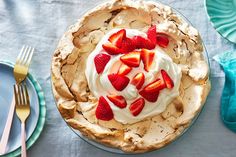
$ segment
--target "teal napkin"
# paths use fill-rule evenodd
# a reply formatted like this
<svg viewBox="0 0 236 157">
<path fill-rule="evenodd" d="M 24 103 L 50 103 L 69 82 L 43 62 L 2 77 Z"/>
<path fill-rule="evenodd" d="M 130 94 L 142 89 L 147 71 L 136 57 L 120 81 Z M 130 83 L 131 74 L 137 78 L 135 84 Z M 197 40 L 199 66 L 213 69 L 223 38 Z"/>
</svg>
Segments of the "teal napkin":
<svg viewBox="0 0 236 157">
<path fill-rule="evenodd" d="M 222 66 L 225 73 L 225 83 L 224 88 L 222 93 L 220 110 L 221 118 L 226 126 L 233 131 L 236 132 L 236 50 L 235 52 L 231 51 L 232 52 L 228 52 L 217 55 L 213 57 L 218 63 Z"/>
</svg>

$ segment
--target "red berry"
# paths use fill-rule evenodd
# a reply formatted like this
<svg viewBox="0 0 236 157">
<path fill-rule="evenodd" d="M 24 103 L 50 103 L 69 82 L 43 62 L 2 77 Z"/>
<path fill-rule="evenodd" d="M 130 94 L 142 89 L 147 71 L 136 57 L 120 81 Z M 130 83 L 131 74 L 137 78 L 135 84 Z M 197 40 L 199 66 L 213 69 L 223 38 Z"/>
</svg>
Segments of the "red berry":
<svg viewBox="0 0 236 157">
<path fill-rule="evenodd" d="M 135 48 L 135 46 L 132 39 L 128 38 L 124 38 L 122 43 L 121 48 L 123 53 L 127 53 L 133 51 Z"/>
<path fill-rule="evenodd" d="M 113 119 L 114 115 L 113 116 L 113 112 L 110 106 L 106 100 L 102 95 L 99 99 L 99 101 L 96 109 L 95 114 L 97 118 L 98 119 L 106 121 L 108 121 L 112 119 Z"/>
<path fill-rule="evenodd" d="M 137 49 L 145 48 L 150 50 L 155 48 L 156 45 L 151 42 L 150 40 L 145 38 L 141 36 L 134 36 L 132 39 L 134 44 Z"/>
<path fill-rule="evenodd" d="M 139 93 L 140 95 L 148 101 L 151 102 L 156 102 L 158 98 L 159 94 L 159 91 L 151 93 L 146 92 L 145 90 L 141 90 Z"/>
<path fill-rule="evenodd" d="M 148 93 L 153 93 L 158 92 L 163 89 L 166 88 L 166 85 L 163 80 L 159 79 L 157 79 L 157 80 L 151 83 L 144 87 L 144 90 Z"/>
<path fill-rule="evenodd" d="M 113 86 L 117 91 L 121 91 L 128 85 L 129 81 L 130 81 L 128 77 L 122 75 L 114 74 L 110 74 L 109 73 L 108 78 Z"/>
<path fill-rule="evenodd" d="M 167 47 L 169 43 L 169 39 L 168 39 L 167 35 L 166 35 L 163 33 L 157 33 L 156 40 L 157 45 L 159 45 L 161 47 L 166 48 Z"/>
<path fill-rule="evenodd" d="M 110 43 L 106 43 L 102 45 L 103 49 L 109 54 L 111 55 L 115 55 L 119 54 L 123 52 L 121 49 Z"/>
<path fill-rule="evenodd" d="M 124 29 L 122 29 L 117 32 L 111 35 L 108 40 L 114 45 L 119 48 L 121 48 L 122 44 L 124 38 L 126 38 L 126 30 Z"/>
<path fill-rule="evenodd" d="M 110 56 L 109 55 L 100 53 L 101 54 L 97 54 L 94 58 L 94 62 L 96 70 L 98 74 L 102 73 L 106 65 L 109 61 L 110 60 Z"/>
<path fill-rule="evenodd" d="M 131 67 L 138 67 L 140 63 L 140 52 L 134 51 L 132 52 L 131 52 L 120 57 L 120 60 L 125 64 Z"/>
<path fill-rule="evenodd" d="M 115 105 L 120 108 L 125 108 L 127 105 L 126 101 L 124 97 L 119 95 L 108 95 L 107 98 Z"/>
<path fill-rule="evenodd" d="M 135 75 L 132 80 L 131 83 L 132 84 L 135 86 L 136 86 L 137 89 L 140 89 L 144 83 L 145 79 L 145 77 L 143 73 L 139 73 Z"/>
<path fill-rule="evenodd" d="M 139 115 L 141 111 L 142 111 L 145 104 L 145 102 L 143 98 L 140 98 L 138 99 L 132 103 L 131 104 L 129 108 L 133 116 L 135 116 Z"/>
<path fill-rule="evenodd" d="M 154 59 L 155 53 L 146 49 L 142 49 L 141 54 L 141 58 L 143 62 L 145 71 L 149 72 L 147 71 L 149 71 Z"/>
<path fill-rule="evenodd" d="M 127 66 L 127 65 L 122 63 L 119 69 L 117 74 L 122 75 L 126 75 L 133 69 L 131 67 Z"/>
<path fill-rule="evenodd" d="M 170 77 L 165 70 L 162 69 L 161 72 L 163 79 L 166 85 L 166 87 L 170 89 L 174 87 L 174 85 L 173 81 Z"/>
<path fill-rule="evenodd" d="M 156 25 L 154 25 L 148 29 L 147 34 L 148 39 L 154 44 L 156 45 L 156 34 L 157 36 L 156 31 Z"/>
</svg>

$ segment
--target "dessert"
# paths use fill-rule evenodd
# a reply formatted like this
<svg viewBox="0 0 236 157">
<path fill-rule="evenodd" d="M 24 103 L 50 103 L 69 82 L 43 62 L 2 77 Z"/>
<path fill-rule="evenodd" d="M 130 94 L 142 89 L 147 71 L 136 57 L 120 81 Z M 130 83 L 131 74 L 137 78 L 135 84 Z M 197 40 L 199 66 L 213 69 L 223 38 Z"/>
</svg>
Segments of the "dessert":
<svg viewBox="0 0 236 157">
<path fill-rule="evenodd" d="M 203 55 L 203 45 L 199 34 L 197 30 L 187 23 L 169 7 L 162 4 L 146 1 L 118 0 L 114 0 L 101 5 L 88 13 L 67 31 L 61 39 L 53 57 L 52 66 L 52 83 L 53 91 L 58 108 L 62 116 L 71 127 L 80 131 L 84 136 L 111 147 L 115 147 L 127 152 L 144 152 L 160 148 L 168 144 L 180 135 L 191 123 L 194 118 L 201 110 L 208 94 L 210 89 L 209 74 L 209 67 Z"/>
</svg>

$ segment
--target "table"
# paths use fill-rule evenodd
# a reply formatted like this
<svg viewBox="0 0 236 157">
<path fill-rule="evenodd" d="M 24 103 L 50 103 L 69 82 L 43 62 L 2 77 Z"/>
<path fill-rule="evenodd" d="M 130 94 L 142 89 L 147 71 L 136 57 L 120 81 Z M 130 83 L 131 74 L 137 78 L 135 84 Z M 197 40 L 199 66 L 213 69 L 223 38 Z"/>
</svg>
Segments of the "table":
<svg viewBox="0 0 236 157">
<path fill-rule="evenodd" d="M 29 156 L 38 157 L 76 157 L 88 157 L 92 156 L 103 157 L 115 157 L 120 155 L 109 153 L 94 147 L 82 140 L 73 133 L 63 120 L 58 112 L 52 96 L 50 80 L 50 69 L 51 57 L 63 32 L 67 30 L 68 26 L 76 22 L 77 18 L 81 17 L 85 11 L 98 5 L 102 1 L 92 0 L 87 1 L 79 0 L 40 0 L 36 1 L 26 0 L 0 0 L 0 60 L 9 60 L 14 62 L 17 55 L 22 45 L 27 44 L 35 47 L 36 49 L 31 66 L 30 72 L 37 78 L 41 85 L 46 96 L 47 114 L 46 122 L 44 130 L 39 139 L 28 151 Z M 234 133 L 224 127 L 219 116 L 219 109 L 221 93 L 224 82 L 224 75 L 219 66 L 212 58 L 215 54 L 230 50 L 236 49 L 236 45 L 233 44 L 224 39 L 214 30 L 209 21 L 204 6 L 204 1 L 190 0 L 159 0 L 170 5 L 185 15 L 200 32 L 209 54 L 211 66 L 211 73 L 212 89 L 205 106 L 197 121 L 189 130 L 185 135 L 169 146 L 163 149 L 145 154 L 137 155 L 151 157 L 157 156 L 164 157 L 170 156 L 177 157 L 197 157 L 201 156 L 208 157 L 234 157 L 236 153 L 235 144 L 236 146 L 236 137 Z"/>
</svg>

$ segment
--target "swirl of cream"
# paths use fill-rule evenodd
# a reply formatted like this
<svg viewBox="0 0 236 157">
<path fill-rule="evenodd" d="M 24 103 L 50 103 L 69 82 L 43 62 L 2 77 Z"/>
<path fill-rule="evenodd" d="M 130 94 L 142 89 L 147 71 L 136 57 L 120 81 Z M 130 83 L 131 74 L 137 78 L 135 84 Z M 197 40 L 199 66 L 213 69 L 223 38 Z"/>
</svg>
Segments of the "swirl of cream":
<svg viewBox="0 0 236 157">
<path fill-rule="evenodd" d="M 138 116 L 133 116 L 129 109 L 130 104 L 140 97 L 140 96 L 136 87 L 129 83 L 125 89 L 121 91 L 117 91 L 112 85 L 109 80 L 107 76 L 117 70 L 121 64 L 120 57 L 123 55 L 112 55 L 110 60 L 107 64 L 102 74 L 97 74 L 94 63 L 94 58 L 97 54 L 102 53 L 106 53 L 104 49 L 102 48 L 102 44 L 106 43 L 110 35 L 118 31 L 116 28 L 105 35 L 99 43 L 93 52 L 88 56 L 87 61 L 85 73 L 88 83 L 90 89 L 94 96 L 98 98 L 103 95 L 113 110 L 114 115 L 114 119 L 124 124 L 128 124 L 137 122 L 149 117 L 160 114 L 165 110 L 167 106 L 173 99 L 179 95 L 179 89 L 181 78 L 181 68 L 176 64 L 172 60 L 166 53 L 157 46 L 152 50 L 155 54 L 154 60 L 149 72 L 145 72 L 143 63 L 141 61 L 139 67 L 133 69 L 127 76 L 131 80 L 136 74 L 140 72 L 144 73 L 145 77 L 145 82 L 143 87 L 161 77 L 160 70 L 163 69 L 169 74 L 174 83 L 174 88 L 170 89 L 163 89 L 160 93 L 157 101 L 153 103 L 145 100 L 145 105 L 143 109 Z M 110 94 L 122 95 L 126 100 L 128 105 L 125 109 L 121 109 L 116 106 L 105 97 Z M 128 37 L 139 35 L 146 37 L 146 34 L 137 30 L 131 29 L 126 29 L 126 33 Z"/>
</svg>

